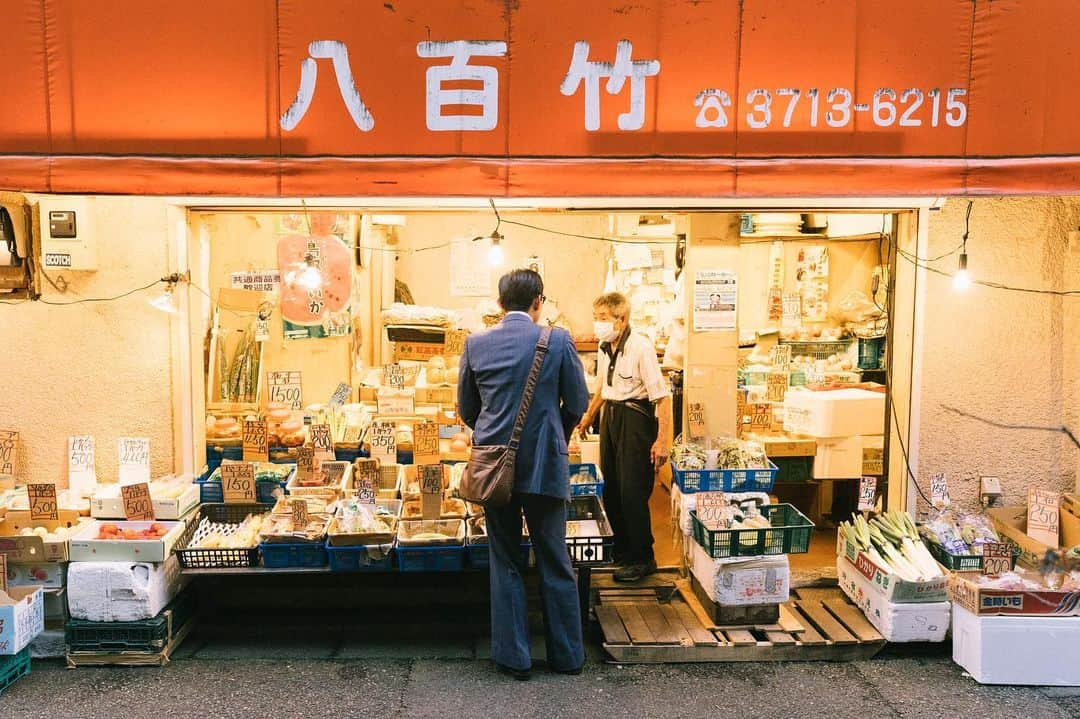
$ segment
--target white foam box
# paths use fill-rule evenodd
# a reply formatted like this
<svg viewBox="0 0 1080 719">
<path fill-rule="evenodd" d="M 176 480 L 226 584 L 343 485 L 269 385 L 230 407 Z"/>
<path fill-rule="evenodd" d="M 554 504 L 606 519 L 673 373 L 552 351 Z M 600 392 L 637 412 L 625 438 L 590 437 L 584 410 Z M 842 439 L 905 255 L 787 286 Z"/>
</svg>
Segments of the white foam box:
<svg viewBox="0 0 1080 719">
<path fill-rule="evenodd" d="M 980 616 L 959 605 L 954 605 L 952 616 L 953 661 L 962 667 L 980 684 L 996 684 L 1055 686 L 1080 686 L 1080 616 Z"/>
<path fill-rule="evenodd" d="M 127 562 L 162 562 L 171 555 L 186 526 L 185 522 L 164 521 L 160 522 L 139 522 L 131 521 L 103 522 L 99 520 L 92 520 L 85 523 L 77 533 L 71 537 L 69 553 L 72 562 L 112 561 Z M 159 539 L 135 540 L 108 540 L 98 539 L 100 526 L 105 523 L 111 523 L 122 529 L 143 530 L 156 523 L 166 526 L 168 530 L 165 536 Z"/>
<path fill-rule="evenodd" d="M 139 621 L 155 617 L 173 600 L 186 583 L 175 555 L 163 563 L 131 562 L 85 562 L 73 563 L 69 571 L 67 592 L 69 613 L 73 619 L 100 622 Z"/>
<path fill-rule="evenodd" d="M 151 483 L 151 497 L 155 518 L 162 520 L 179 520 L 200 502 L 200 486 L 192 483 L 176 498 L 154 498 L 154 485 Z M 119 485 L 109 485 L 99 488 L 90 503 L 91 517 L 105 519 L 124 519 L 125 515 Z"/>
<path fill-rule="evenodd" d="M 867 618 L 888 642 L 943 642 L 949 628 L 950 602 L 895 603 L 888 600 L 844 558 L 839 557 L 837 561 L 838 582 L 842 590 L 863 612 Z"/>
<path fill-rule="evenodd" d="M 64 587 L 67 564 L 60 562 L 8 563 L 8 587 L 38 585 L 49 589 Z"/>
<path fill-rule="evenodd" d="M 855 388 L 825 391 L 793 390 L 787 392 L 784 401 L 784 431 L 824 438 L 884 434 L 885 407 L 885 393 Z"/>
<path fill-rule="evenodd" d="M 18 653 L 44 630 L 44 589 L 39 586 L 9 588 L 9 593 L 0 592 L 0 655 L 13 655 Z"/>
<path fill-rule="evenodd" d="M 763 557 L 716 559 L 710 557 L 701 546 L 694 542 L 690 542 L 691 570 L 711 600 L 718 604 L 728 606 L 748 606 L 788 602 L 790 587 L 790 567 L 787 555 Z"/>
<path fill-rule="evenodd" d="M 813 479 L 855 479 L 862 476 L 863 460 L 863 442 L 860 436 L 840 438 L 819 438 L 813 465 Z"/>
</svg>

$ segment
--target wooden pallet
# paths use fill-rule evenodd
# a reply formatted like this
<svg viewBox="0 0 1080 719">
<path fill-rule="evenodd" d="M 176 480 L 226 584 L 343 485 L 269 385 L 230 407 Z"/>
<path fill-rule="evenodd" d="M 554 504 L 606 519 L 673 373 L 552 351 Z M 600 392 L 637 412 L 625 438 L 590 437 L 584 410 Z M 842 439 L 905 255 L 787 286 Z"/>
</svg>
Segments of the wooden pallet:
<svg viewBox="0 0 1080 719">
<path fill-rule="evenodd" d="M 884 646 L 885 641 L 856 606 L 847 601 L 840 591 L 815 589 L 804 597 L 798 593 L 782 607 L 777 624 L 754 626 L 714 626 L 686 582 L 678 582 L 678 594 L 665 603 L 636 593 L 616 600 L 611 589 L 608 601 L 601 601 L 594 609 L 604 635 L 604 648 L 616 663 L 742 662 L 767 661 L 848 661 L 871 658 Z"/>
<path fill-rule="evenodd" d="M 172 654 L 194 629 L 197 623 L 197 618 L 191 617 L 178 631 L 172 632 L 168 643 L 160 652 L 138 652 L 134 651 L 116 652 L 69 652 L 66 656 L 67 667 L 71 669 L 80 667 L 101 666 L 149 666 L 162 667 L 167 665 L 170 661 Z"/>
</svg>

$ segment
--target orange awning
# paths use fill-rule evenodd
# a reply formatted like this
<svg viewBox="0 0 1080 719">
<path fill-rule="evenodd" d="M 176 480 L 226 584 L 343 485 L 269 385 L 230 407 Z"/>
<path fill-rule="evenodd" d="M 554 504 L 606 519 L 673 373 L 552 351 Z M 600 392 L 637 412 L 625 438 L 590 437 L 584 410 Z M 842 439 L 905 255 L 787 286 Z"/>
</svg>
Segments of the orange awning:
<svg viewBox="0 0 1080 719">
<path fill-rule="evenodd" d="M 0 45 L 0 187 L 26 191 L 195 195 L 322 196 L 861 196 L 1080 193 L 1080 95 L 1072 88 L 1080 68 L 1075 29 L 1080 26 L 1080 3 L 1070 0 L 742 0 L 462 0 L 458 2 L 321 0 L 219 0 L 213 3 L 150 3 L 136 0 L 4 0 L 5 38 Z"/>
</svg>

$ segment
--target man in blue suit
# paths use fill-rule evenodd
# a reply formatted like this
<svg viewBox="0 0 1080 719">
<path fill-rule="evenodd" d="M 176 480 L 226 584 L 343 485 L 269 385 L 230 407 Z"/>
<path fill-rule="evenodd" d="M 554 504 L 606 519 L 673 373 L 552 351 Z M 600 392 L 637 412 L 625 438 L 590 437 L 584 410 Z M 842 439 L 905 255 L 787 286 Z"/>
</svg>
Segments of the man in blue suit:
<svg viewBox="0 0 1080 719">
<path fill-rule="evenodd" d="M 492 632 L 492 657 L 498 670 L 522 680 L 530 678 L 531 660 L 525 581 L 526 562 L 522 550 L 522 512 L 527 524 L 540 575 L 548 664 L 556 672 L 579 675 L 584 661 L 581 617 L 574 574 L 565 543 L 567 504 L 570 496 L 567 439 L 589 404 L 589 396 L 580 359 L 569 333 L 553 328 L 516 457 L 514 487 L 510 503 L 500 507 L 485 507 L 489 540 Z M 497 327 L 468 337 L 461 360 L 458 391 L 458 411 L 464 422 L 474 430 L 474 445 L 508 444 L 541 331 L 538 323 L 544 301 L 542 277 L 532 270 L 514 270 L 499 280 L 499 302 L 507 315 Z"/>
</svg>

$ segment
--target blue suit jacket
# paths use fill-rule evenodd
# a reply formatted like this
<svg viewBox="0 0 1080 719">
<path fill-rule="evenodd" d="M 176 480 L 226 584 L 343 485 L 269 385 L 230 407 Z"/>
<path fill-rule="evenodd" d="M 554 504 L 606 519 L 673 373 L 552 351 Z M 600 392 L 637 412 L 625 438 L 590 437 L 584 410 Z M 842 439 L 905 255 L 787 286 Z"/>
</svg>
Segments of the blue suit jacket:
<svg viewBox="0 0 1080 719">
<path fill-rule="evenodd" d="M 567 439 L 587 408 L 590 397 L 585 383 L 584 372 L 573 341 L 565 330 L 554 328 L 517 453 L 514 492 L 569 498 Z M 458 413 L 466 424 L 474 430 L 473 443 L 477 445 L 508 444 L 541 328 L 523 314 L 509 314 L 499 325 L 468 337 L 461 361 L 458 389 Z"/>
</svg>

